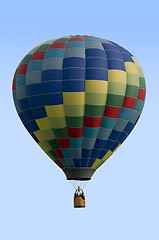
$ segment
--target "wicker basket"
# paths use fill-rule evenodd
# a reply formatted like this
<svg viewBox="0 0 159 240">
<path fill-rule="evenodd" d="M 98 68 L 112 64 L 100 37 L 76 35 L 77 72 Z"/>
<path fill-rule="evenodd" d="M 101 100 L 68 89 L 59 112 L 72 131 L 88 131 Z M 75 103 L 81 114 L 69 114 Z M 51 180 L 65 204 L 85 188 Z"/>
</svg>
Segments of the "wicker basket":
<svg viewBox="0 0 159 240">
<path fill-rule="evenodd" d="M 85 201 L 81 196 L 77 196 L 74 200 L 74 208 L 80 208 L 85 207 Z"/>
</svg>

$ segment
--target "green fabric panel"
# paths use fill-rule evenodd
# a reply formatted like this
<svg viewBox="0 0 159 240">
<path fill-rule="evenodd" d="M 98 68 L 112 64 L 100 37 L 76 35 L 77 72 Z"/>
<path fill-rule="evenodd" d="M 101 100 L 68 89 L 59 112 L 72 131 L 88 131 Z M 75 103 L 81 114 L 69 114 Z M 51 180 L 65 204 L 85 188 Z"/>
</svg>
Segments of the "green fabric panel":
<svg viewBox="0 0 159 240">
<path fill-rule="evenodd" d="M 124 99 L 124 96 L 111 94 L 108 94 L 107 99 L 106 105 L 110 106 L 121 107 L 122 107 Z"/>
<path fill-rule="evenodd" d="M 68 137 L 67 128 L 62 128 L 60 129 L 54 129 L 54 133 L 56 137 L 57 138 L 63 139 L 61 138 L 67 138 Z"/>
<path fill-rule="evenodd" d="M 65 103 L 64 108 L 66 117 L 67 116 L 83 116 L 84 114 L 84 105 L 83 104 L 79 105 L 66 105 Z"/>
<path fill-rule="evenodd" d="M 127 77 L 127 84 L 132 85 L 139 86 L 139 76 L 136 74 L 130 73 L 126 73 Z"/>
<path fill-rule="evenodd" d="M 79 117 L 67 117 L 69 116 L 66 117 L 67 127 L 82 127 L 83 125 L 84 117 L 83 116 Z"/>
<path fill-rule="evenodd" d="M 51 151 L 46 152 L 55 160 L 59 159 L 58 158 L 55 153 L 51 150 Z"/>
<path fill-rule="evenodd" d="M 66 122 L 65 117 L 56 117 L 52 118 L 49 118 L 49 121 L 52 128 L 62 128 L 66 127 Z"/>
<path fill-rule="evenodd" d="M 108 94 L 115 94 L 124 96 L 125 94 L 126 84 L 125 83 L 115 82 L 108 82 Z"/>
<path fill-rule="evenodd" d="M 51 139 L 53 140 L 48 140 L 49 145 L 51 146 L 53 150 L 58 149 L 59 149 L 59 146 L 57 141 L 55 140 L 57 139 Z"/>
<path fill-rule="evenodd" d="M 139 78 L 139 88 L 146 89 L 145 80 L 144 78 L 140 77 Z"/>
<path fill-rule="evenodd" d="M 86 92 L 85 95 L 85 104 L 92 105 L 105 105 L 106 101 L 107 94 L 105 93 L 92 93 Z"/>
<path fill-rule="evenodd" d="M 45 130 L 41 130 L 46 140 L 51 140 L 55 138 L 55 136 L 52 129 L 47 129 Z"/>
<path fill-rule="evenodd" d="M 55 42 L 67 42 L 69 38 L 64 38 L 66 37 L 62 38 L 61 38 L 54 41 Z"/>
<path fill-rule="evenodd" d="M 136 86 L 131 85 L 127 85 L 126 90 L 126 94 L 124 95 L 136 98 L 138 97 L 138 89 L 140 89 Z"/>
<path fill-rule="evenodd" d="M 100 116 L 98 117 L 103 116 L 104 108 L 105 110 L 105 105 L 100 105 L 102 106 L 98 105 L 87 105 L 86 103 L 85 108 L 85 115 L 88 116 Z"/>
<path fill-rule="evenodd" d="M 47 150 L 45 151 L 50 151 L 52 148 L 48 142 L 47 141 L 44 141 L 40 142 L 41 146 L 45 148 Z"/>
<path fill-rule="evenodd" d="M 20 65 L 23 64 L 28 64 L 29 61 L 32 55 L 33 54 L 29 54 L 27 55 L 26 55 L 20 63 Z"/>
<path fill-rule="evenodd" d="M 36 52 L 39 51 L 46 51 L 50 45 L 51 44 L 44 44 L 40 46 L 36 51 Z"/>
</svg>

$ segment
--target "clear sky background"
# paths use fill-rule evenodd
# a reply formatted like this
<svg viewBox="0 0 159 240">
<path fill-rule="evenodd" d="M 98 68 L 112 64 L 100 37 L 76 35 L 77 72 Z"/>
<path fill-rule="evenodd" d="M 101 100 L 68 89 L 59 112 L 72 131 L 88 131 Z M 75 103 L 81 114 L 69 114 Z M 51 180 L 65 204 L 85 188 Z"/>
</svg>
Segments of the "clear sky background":
<svg viewBox="0 0 159 240">
<path fill-rule="evenodd" d="M 1 78 L 0 106 L 1 110 L 0 125 L 1 129 L 0 174 L 0 240 L 50 240 L 54 239 L 63 240 L 95 239 L 124 240 L 159 240 L 159 160 L 158 151 L 159 145 L 158 141 L 159 131 L 158 125 L 159 113 L 159 102 L 158 97 L 159 81 L 158 77 L 159 67 L 159 7 L 158 0 L 144 1 L 140 0 L 128 1 L 123 0 L 119 1 L 67 0 L 56 1 L 52 0 L 40 1 L 23 1 L 11 0 L 1 2 L 0 24 L 1 42 L 0 74 Z M 32 48 L 45 41 L 55 38 L 75 34 L 85 34 L 104 38 L 116 42 L 131 52 L 141 64 L 145 75 L 147 90 L 146 103 L 140 119 L 133 131 L 123 144 L 95 174 L 85 189 L 87 207 L 83 209 L 73 209 L 73 186 L 66 180 L 62 171 L 48 158 L 25 130 L 15 110 L 12 98 L 11 89 L 13 74 L 19 62 Z"/>
</svg>

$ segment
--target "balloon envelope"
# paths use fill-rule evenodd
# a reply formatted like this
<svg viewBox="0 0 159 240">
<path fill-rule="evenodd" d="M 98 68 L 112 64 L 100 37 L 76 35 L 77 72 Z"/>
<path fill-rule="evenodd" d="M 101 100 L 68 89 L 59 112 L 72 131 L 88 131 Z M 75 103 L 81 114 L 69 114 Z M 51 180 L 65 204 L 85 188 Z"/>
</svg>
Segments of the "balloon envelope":
<svg viewBox="0 0 159 240">
<path fill-rule="evenodd" d="M 90 36 L 69 36 L 51 40 L 36 47 L 27 54 L 20 63 L 15 73 L 13 83 L 13 96 L 16 109 L 21 120 L 30 134 L 38 144 L 46 153 L 65 173 L 68 179 L 86 180 L 90 179 L 96 169 L 102 165 L 116 150 L 124 141 L 131 132 L 139 118 L 144 105 L 145 95 L 145 79 L 141 68 L 138 62 L 132 54 L 122 47 L 108 40 Z"/>
</svg>

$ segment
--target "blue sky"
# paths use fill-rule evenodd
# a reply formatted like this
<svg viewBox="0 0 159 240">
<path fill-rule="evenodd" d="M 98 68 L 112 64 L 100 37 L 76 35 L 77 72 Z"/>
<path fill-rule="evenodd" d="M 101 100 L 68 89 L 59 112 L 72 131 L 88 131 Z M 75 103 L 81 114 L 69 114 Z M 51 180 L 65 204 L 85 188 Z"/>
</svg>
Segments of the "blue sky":
<svg viewBox="0 0 159 240">
<path fill-rule="evenodd" d="M 13 239 L 18 240 L 69 239 L 106 239 L 113 240 L 117 239 L 128 240 L 148 239 L 159 240 L 159 235 L 158 225 L 159 221 L 159 209 L 158 204 L 159 200 L 158 185 L 159 181 L 158 140 L 158 120 L 159 116 L 158 107 L 158 94 L 159 84 L 158 77 L 159 33 L 158 29 L 159 21 L 159 8 L 158 1 L 108 1 L 49 1 L 30 1 L 24 2 L 15 0 L 1 3 L 1 13 L 0 17 L 1 23 L 1 57 L 0 61 L 1 69 L 1 116 L 0 120 L 1 132 L 0 185 L 1 196 L 0 201 L 0 239 L 7 240 Z M 65 178 L 63 173 L 45 154 L 31 138 L 21 123 L 15 110 L 12 99 L 11 86 L 14 72 L 21 59 L 35 46 L 45 41 L 58 37 L 75 34 L 85 34 L 104 38 L 116 42 L 130 51 L 140 63 L 145 75 L 147 90 L 146 103 L 141 118 L 131 134 L 123 144 L 96 173 L 85 189 L 87 207 L 83 209 L 74 209 L 72 204 L 74 188 Z"/>
</svg>

